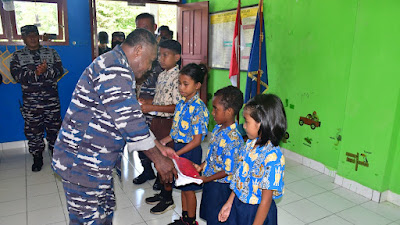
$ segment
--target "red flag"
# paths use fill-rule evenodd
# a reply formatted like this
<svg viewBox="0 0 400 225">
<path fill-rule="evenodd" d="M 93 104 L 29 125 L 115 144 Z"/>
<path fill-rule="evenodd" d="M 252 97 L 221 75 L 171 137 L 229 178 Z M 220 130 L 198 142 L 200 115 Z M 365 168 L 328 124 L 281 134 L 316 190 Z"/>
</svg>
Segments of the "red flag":
<svg viewBox="0 0 400 225">
<path fill-rule="evenodd" d="M 241 33 L 240 35 L 241 25 L 242 25 L 240 11 L 241 5 L 240 0 L 238 0 L 237 12 L 236 17 L 235 28 L 233 37 L 232 48 L 231 58 L 229 74 L 229 79 L 230 79 L 233 86 L 238 86 L 239 75 L 240 71 L 240 39 Z"/>
</svg>

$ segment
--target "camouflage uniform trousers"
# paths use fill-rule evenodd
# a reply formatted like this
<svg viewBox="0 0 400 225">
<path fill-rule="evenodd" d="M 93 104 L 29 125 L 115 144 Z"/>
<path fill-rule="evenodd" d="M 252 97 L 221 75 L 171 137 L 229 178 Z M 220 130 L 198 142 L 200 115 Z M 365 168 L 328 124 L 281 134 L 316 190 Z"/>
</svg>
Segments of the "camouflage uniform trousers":
<svg viewBox="0 0 400 225">
<path fill-rule="evenodd" d="M 62 180 L 67 203 L 68 212 L 69 212 L 70 225 L 111 225 L 116 204 L 115 200 L 115 196 L 113 187 L 102 189 L 85 187 Z"/>
<path fill-rule="evenodd" d="M 44 149 L 45 145 L 43 140 L 44 136 L 44 132 L 46 131 L 46 139 L 48 144 L 49 150 L 53 150 L 54 144 L 57 138 L 58 131 L 59 131 L 61 126 L 61 122 L 60 105 L 56 104 L 55 106 L 49 105 L 42 108 L 34 107 L 36 108 L 23 106 L 23 114 L 25 122 L 25 126 L 24 129 L 25 135 L 28 140 L 29 151 L 32 155 L 36 155 L 41 153 Z"/>
<path fill-rule="evenodd" d="M 23 106 L 23 116 L 25 121 L 24 130 L 25 135 L 28 141 L 29 151 L 31 154 L 35 155 L 39 154 L 43 152 L 45 148 L 44 137 L 44 132 L 46 132 L 46 139 L 48 143 L 48 148 L 52 151 L 56 139 L 61 125 L 61 120 L 60 107 L 58 103 L 54 105 L 49 105 L 42 107 L 26 107 L 26 105 Z"/>
</svg>

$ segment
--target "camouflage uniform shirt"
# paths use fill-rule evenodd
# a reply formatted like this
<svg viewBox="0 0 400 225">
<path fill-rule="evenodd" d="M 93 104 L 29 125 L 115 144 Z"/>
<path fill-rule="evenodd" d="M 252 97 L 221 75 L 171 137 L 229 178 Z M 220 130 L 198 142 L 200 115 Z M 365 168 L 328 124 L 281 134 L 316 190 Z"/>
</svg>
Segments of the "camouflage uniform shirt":
<svg viewBox="0 0 400 225">
<path fill-rule="evenodd" d="M 59 102 L 57 86 L 57 80 L 62 76 L 63 72 L 62 62 L 57 52 L 53 49 L 40 46 L 38 50 L 30 50 L 26 47 L 13 53 L 12 59 L 10 63 L 11 73 L 14 78 L 21 86 L 23 97 L 24 107 L 35 107 L 36 110 L 39 106 L 55 107 L 59 107 Z M 46 60 L 47 66 L 47 70 L 43 74 L 36 76 L 35 73 L 36 67 L 42 63 Z"/>
<path fill-rule="evenodd" d="M 126 143 L 128 150 L 145 150 L 154 147 L 154 137 L 146 124 L 135 94 L 135 78 L 133 72 L 129 66 L 128 61 L 121 47 L 118 46 L 112 50 L 96 58 L 85 70 L 79 80 L 73 93 L 71 102 L 66 114 L 54 148 L 52 163 L 54 171 L 65 180 L 82 186 L 96 188 L 112 188 L 112 172 L 118 156 Z"/>
</svg>

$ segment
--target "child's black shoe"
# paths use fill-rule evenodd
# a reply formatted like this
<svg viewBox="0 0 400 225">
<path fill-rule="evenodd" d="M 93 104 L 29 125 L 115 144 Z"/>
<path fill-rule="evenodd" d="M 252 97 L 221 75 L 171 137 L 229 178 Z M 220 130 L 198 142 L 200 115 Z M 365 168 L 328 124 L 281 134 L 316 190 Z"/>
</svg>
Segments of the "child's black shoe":
<svg viewBox="0 0 400 225">
<path fill-rule="evenodd" d="M 175 204 L 174 204 L 173 200 L 165 201 L 166 200 L 161 200 L 157 205 L 150 209 L 150 212 L 153 214 L 162 214 L 169 210 L 173 209 L 175 208 Z"/>
<path fill-rule="evenodd" d="M 157 193 L 159 194 L 155 194 L 154 196 L 146 198 L 145 201 L 147 204 L 154 205 L 160 202 L 163 198 L 161 195 L 161 193 Z"/>
<path fill-rule="evenodd" d="M 178 218 L 180 219 L 174 220 L 174 222 L 167 224 L 170 225 L 187 225 L 183 220 L 183 218 L 182 217 Z"/>
</svg>

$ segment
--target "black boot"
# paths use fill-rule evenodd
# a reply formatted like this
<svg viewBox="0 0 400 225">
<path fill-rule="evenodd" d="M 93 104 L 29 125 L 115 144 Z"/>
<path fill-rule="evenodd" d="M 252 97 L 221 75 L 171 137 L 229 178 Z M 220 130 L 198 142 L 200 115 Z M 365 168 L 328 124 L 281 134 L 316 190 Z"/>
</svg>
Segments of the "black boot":
<svg viewBox="0 0 400 225">
<path fill-rule="evenodd" d="M 41 171 L 43 164 L 43 158 L 41 153 L 40 153 L 36 155 L 33 155 L 33 160 L 34 162 L 32 166 L 32 170 L 33 172 L 37 172 Z"/>
<path fill-rule="evenodd" d="M 151 161 L 148 159 L 143 159 L 145 160 L 141 160 L 142 166 L 144 167 L 144 171 L 137 177 L 133 179 L 133 183 L 136 184 L 141 184 L 149 180 L 156 178 L 155 174 L 154 173 L 153 169 L 151 165 Z"/>
</svg>

